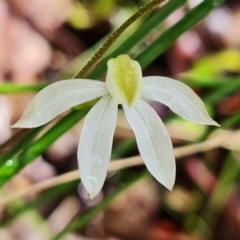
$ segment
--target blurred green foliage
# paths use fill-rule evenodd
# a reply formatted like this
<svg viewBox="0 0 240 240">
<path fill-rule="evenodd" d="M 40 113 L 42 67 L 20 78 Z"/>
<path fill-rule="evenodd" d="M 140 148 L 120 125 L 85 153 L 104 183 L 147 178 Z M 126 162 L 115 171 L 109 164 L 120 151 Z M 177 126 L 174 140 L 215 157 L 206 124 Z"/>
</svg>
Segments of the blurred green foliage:
<svg viewBox="0 0 240 240">
<path fill-rule="evenodd" d="M 238 50 L 227 49 L 212 55 L 204 56 L 198 60 L 196 62 L 191 70 L 181 75 L 183 78 L 187 78 L 186 83 L 195 88 L 207 92 L 203 94 L 204 101 L 208 104 L 213 116 L 216 112 L 213 105 L 228 95 L 236 92 L 240 87 L 240 77 L 234 77 L 228 78 L 228 83 L 225 78 L 227 73 L 239 73 L 240 65 L 240 54 Z M 20 140 L 7 152 L 0 156 L 0 186 L 7 182 L 24 167 L 47 150 L 49 146 L 71 128 L 87 114 L 90 109 L 88 105 L 85 109 L 74 109 L 36 140 L 36 136 L 43 128 L 34 129 Z M 208 199 L 205 210 L 201 215 L 202 219 L 195 213 L 186 214 L 185 223 L 185 227 L 190 226 L 200 232 L 206 239 L 211 238 L 211 230 L 214 226 L 216 218 L 223 208 L 230 195 L 232 189 L 238 180 L 240 166 L 231 152 L 226 159 L 221 170 L 217 184 L 212 194 Z M 180 36 L 191 28 L 205 17 L 209 13 L 223 2 L 222 0 L 208 0 L 201 3 L 194 8 L 187 12 L 185 16 L 177 23 L 160 34 L 157 39 L 136 55 L 136 59 L 144 69 L 168 49 Z M 122 42 L 105 56 L 89 74 L 87 77 L 93 79 L 100 79 L 105 72 L 108 59 L 123 53 L 131 53 L 132 48 L 141 43 L 147 35 L 163 22 L 167 17 L 187 2 L 187 0 L 173 0 L 168 2 L 165 6 L 147 17 L 146 20 L 141 22 L 141 26 L 128 38 Z M 107 197 L 99 204 L 71 222 L 68 227 L 58 234 L 54 239 L 61 239 L 66 233 L 74 231 L 83 227 L 97 214 L 107 208 L 114 199 L 134 182 L 144 176 L 137 176 L 126 182 L 123 188 Z M 9 218 L 1 224 L 5 226 L 29 208 L 35 208 L 50 201 L 59 196 L 66 194 L 68 188 L 71 189 L 76 188 L 77 182 L 75 181 L 52 189 L 43 194 L 29 205 L 22 203 L 14 207 L 8 206 L 10 210 Z M 199 129 L 175 117 L 170 120 L 177 123 L 184 131 L 191 131 L 195 133 L 188 135 L 195 141 L 206 139 L 210 135 L 211 131 L 206 127 Z M 30 91 L 38 91 L 47 85 L 46 83 L 35 85 L 31 85 L 22 86 L 17 84 L 7 83 L 0 86 L 0 93 L 9 93 L 17 92 L 22 93 Z M 113 151 L 113 158 L 123 157 L 124 153 L 135 146 L 135 140 L 129 139 L 118 145 Z M 115 4 L 114 0 L 110 1 L 105 6 L 100 0 L 95 2 L 95 11 L 101 12 L 100 18 L 107 14 Z M 68 22 L 77 28 L 85 28 L 78 21 L 77 16 L 84 11 L 79 3 L 76 2 L 76 8 Z M 240 112 L 225 119 L 221 122 L 222 126 L 230 128 L 240 121 Z M 206 197 L 201 191 L 194 189 L 194 194 L 199 195 L 199 199 Z M 76 69 L 74 68 L 68 74 L 74 74 Z M 78 66 L 79 59 L 73 64 Z M 201 132 L 200 136 L 197 132 Z"/>
</svg>

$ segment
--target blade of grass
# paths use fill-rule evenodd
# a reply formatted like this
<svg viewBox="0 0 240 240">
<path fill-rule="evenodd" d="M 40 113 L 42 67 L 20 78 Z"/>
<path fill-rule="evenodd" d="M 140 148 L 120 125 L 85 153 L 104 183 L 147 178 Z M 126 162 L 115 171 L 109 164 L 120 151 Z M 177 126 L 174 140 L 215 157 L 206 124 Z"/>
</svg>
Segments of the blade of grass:
<svg viewBox="0 0 240 240">
<path fill-rule="evenodd" d="M 176 24 L 163 33 L 159 38 L 145 49 L 141 54 L 137 56 L 136 60 L 137 60 L 144 69 L 147 66 L 174 43 L 174 41 L 184 33 L 195 25 L 208 14 L 217 6 L 223 2 L 223 0 L 207 0 L 198 5 L 187 13 L 185 17 L 184 17 Z"/>
<path fill-rule="evenodd" d="M 0 146 L 0 154 L 3 154 L 7 152 L 13 148 L 13 147 L 19 143 L 19 139 L 22 139 L 23 138 L 33 130 L 31 129 L 22 129 L 18 131 L 12 136 L 12 137 L 2 144 Z"/>
<path fill-rule="evenodd" d="M 26 85 L 14 83 L 5 83 L 0 85 L 0 94 L 13 93 L 19 93 L 32 92 L 39 91 L 43 88 L 47 86 L 47 83 L 32 84 Z"/>
<path fill-rule="evenodd" d="M 33 140 L 37 135 L 43 128 L 44 127 L 38 127 L 40 128 L 36 128 L 30 131 L 30 133 L 27 132 L 27 135 L 19 139 L 18 143 L 14 146 L 7 152 L 4 155 L 0 156 L 0 165 L 3 164 L 10 159 L 16 154 L 20 152 L 23 148 L 32 142 Z"/>
<path fill-rule="evenodd" d="M 73 110 L 67 115 L 63 118 L 47 132 L 34 143 L 21 152 L 18 156 L 11 158 L 13 159 L 5 161 L 0 167 L 0 186 L 2 185 L 11 177 L 21 169 L 37 157 L 43 152 L 57 139 L 61 136 L 75 124 L 86 115 L 90 108 L 86 108 L 78 111 Z"/>
<path fill-rule="evenodd" d="M 199 79 L 184 80 L 184 83 L 191 87 L 198 87 L 212 89 L 210 88 L 222 87 L 226 87 L 229 85 L 236 86 L 234 87 L 239 87 L 240 85 L 240 79 L 239 77 L 227 78 L 223 78 L 215 77 L 217 78 L 213 78 L 206 80 L 203 81 Z"/>
</svg>

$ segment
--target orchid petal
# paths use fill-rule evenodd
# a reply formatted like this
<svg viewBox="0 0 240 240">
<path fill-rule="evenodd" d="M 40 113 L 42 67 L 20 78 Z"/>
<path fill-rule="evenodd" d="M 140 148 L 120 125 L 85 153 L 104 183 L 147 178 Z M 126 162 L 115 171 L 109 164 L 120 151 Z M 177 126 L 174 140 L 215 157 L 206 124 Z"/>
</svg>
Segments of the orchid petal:
<svg viewBox="0 0 240 240">
<path fill-rule="evenodd" d="M 95 99 L 104 95 L 108 93 L 105 83 L 98 81 L 89 80 L 85 79 L 77 79 L 73 80 L 65 80 L 54 83 L 46 87 L 37 94 L 30 103 L 24 112 L 20 120 L 11 127 L 16 127 L 25 128 L 31 128 L 40 126 L 50 121 L 60 114 L 64 112 L 70 108 L 79 104 Z"/>
<path fill-rule="evenodd" d="M 80 172 L 81 179 L 84 186 L 87 190 L 89 194 L 90 198 L 94 198 L 100 191 L 102 187 L 105 180 L 110 159 L 114 130 L 116 126 L 117 118 L 117 112 L 118 108 L 116 102 L 115 104 L 112 97 L 110 94 L 101 98 L 97 104 L 93 107 L 87 116 L 82 130 L 78 150 L 78 157 Z"/>
<path fill-rule="evenodd" d="M 139 100 L 130 108 L 124 105 L 124 110 L 126 117 L 134 132 L 140 153 L 148 169 L 153 176 L 162 184 L 167 188 L 171 190 L 174 184 L 176 167 L 175 166 L 175 159 L 173 153 L 173 149 L 170 137 L 164 125 L 156 113 L 148 104 L 141 100 Z"/>
<path fill-rule="evenodd" d="M 153 76 L 155 77 L 144 77 L 143 84 L 142 93 L 141 95 L 148 98 L 162 103 L 166 105 L 173 111 L 180 116 L 186 119 L 195 123 L 201 124 L 214 125 L 219 126 L 219 124 L 212 119 L 207 112 L 203 102 L 191 88 L 179 81 L 164 77 L 159 77 Z"/>
</svg>

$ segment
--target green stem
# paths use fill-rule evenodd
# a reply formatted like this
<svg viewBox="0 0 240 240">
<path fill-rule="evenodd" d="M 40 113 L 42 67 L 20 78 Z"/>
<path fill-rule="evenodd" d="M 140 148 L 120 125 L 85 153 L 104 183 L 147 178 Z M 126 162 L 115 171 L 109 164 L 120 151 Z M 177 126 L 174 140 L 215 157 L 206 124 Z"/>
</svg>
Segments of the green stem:
<svg viewBox="0 0 240 240">
<path fill-rule="evenodd" d="M 117 29 L 109 35 L 109 36 L 103 44 L 94 55 L 81 70 L 78 74 L 76 74 L 75 78 L 83 78 L 94 65 L 106 52 L 117 39 L 126 29 L 138 19 L 152 10 L 156 7 L 161 3 L 165 1 L 166 0 L 152 0 L 147 3 L 143 6 L 134 14 L 127 20 Z"/>
<path fill-rule="evenodd" d="M 24 137 L 30 132 L 33 130 L 31 129 L 22 129 L 20 130 L 16 133 L 9 139 L 7 141 L 0 145 L 0 154 L 2 154 L 6 152 L 11 151 L 11 150 L 14 146 L 14 145 L 19 143 L 19 139 L 20 139 Z"/>
<path fill-rule="evenodd" d="M 103 59 L 101 61 L 88 76 L 91 79 L 96 79 L 100 76 L 106 71 L 107 67 L 107 61 L 111 58 L 113 58 L 121 54 L 128 52 L 138 43 L 151 31 L 155 28 L 162 22 L 173 12 L 177 9 L 184 5 L 187 1 L 188 0 L 171 0 L 158 11 L 154 14 L 132 35 L 115 50 L 109 54 Z"/>
<path fill-rule="evenodd" d="M 224 1 L 222 0 L 205 0 L 187 13 L 185 17 L 183 18 L 176 24 L 163 33 L 159 38 L 145 49 L 136 59 L 141 65 L 143 69 L 147 66 L 161 54 L 172 45 L 175 40 L 185 32 L 189 29 L 191 28 L 203 18 L 213 9 L 221 3 Z"/>
<path fill-rule="evenodd" d="M 215 78 L 211 78 L 204 80 L 198 79 L 184 80 L 184 83 L 191 87 L 193 87 L 210 88 L 222 87 L 224 88 L 231 85 L 231 86 L 236 87 L 234 88 L 240 87 L 240 78 L 238 77 L 227 78 L 227 79 L 217 77 Z"/>
<path fill-rule="evenodd" d="M 80 111 L 73 110 L 67 115 L 63 118 L 47 132 L 34 143 L 25 149 L 17 156 L 5 162 L 0 167 L 0 186 L 4 184 L 11 177 L 17 173 L 21 169 L 37 157 L 43 152 L 57 139 L 61 136 L 87 114 L 90 108 L 86 108 Z"/>
<path fill-rule="evenodd" d="M 40 91 L 40 90 L 48 85 L 47 83 L 32 84 L 22 85 L 24 84 L 10 83 L 4 83 L 0 85 L 0 94 L 12 93 L 16 93 L 23 92 L 23 93 L 27 92 L 31 92 Z"/>
<path fill-rule="evenodd" d="M 24 130 L 18 131 L 20 132 L 16 134 L 14 139 L 10 139 L 10 140 L 14 140 L 17 139 L 18 143 L 13 146 L 10 151 L 6 152 L 6 154 L 0 156 L 0 165 L 3 164 L 10 159 L 16 154 L 19 152 L 32 141 L 43 128 L 44 127 L 41 127 L 33 129 L 28 129 L 27 131 L 22 131 Z M 4 147 L 5 144 L 1 146 L 0 147 Z M 8 146 L 9 148 L 9 144 L 7 144 Z M 9 143 L 8 141 L 7 143 Z M 29 131 L 30 130 L 30 133 Z"/>
</svg>

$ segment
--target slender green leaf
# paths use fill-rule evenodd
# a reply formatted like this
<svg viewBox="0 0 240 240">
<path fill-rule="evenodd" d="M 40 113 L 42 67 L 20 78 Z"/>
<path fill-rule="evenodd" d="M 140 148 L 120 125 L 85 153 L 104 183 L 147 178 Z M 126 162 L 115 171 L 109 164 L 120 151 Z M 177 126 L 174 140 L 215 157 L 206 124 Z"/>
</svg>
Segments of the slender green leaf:
<svg viewBox="0 0 240 240">
<path fill-rule="evenodd" d="M 43 88 L 47 86 L 47 83 L 32 84 L 26 85 L 14 83 L 2 83 L 4 84 L 0 84 L 0 94 L 13 93 L 20 93 L 40 91 Z"/>
<path fill-rule="evenodd" d="M 33 144 L 28 147 L 24 150 L 17 156 L 7 160 L 0 167 L 0 186 L 2 185 L 10 178 L 21 169 L 37 157 L 43 152 L 57 139 L 61 136 L 86 115 L 90 108 L 86 108 L 78 111 L 77 110 L 73 110 L 67 115 L 63 118 L 54 126 L 40 138 Z"/>
<path fill-rule="evenodd" d="M 217 6 L 224 1 L 222 0 L 206 0 L 188 12 L 185 17 L 184 17 L 176 24 L 163 33 L 159 38 L 145 49 L 141 54 L 137 56 L 136 60 L 141 64 L 142 68 L 144 68 L 147 66 L 172 45 L 176 39 L 182 35 L 185 32 L 191 28 L 195 25 L 208 14 Z"/>
<path fill-rule="evenodd" d="M 42 129 L 44 127 L 41 127 L 33 129 L 28 134 L 21 139 L 19 139 L 18 143 L 14 146 L 7 152 L 1 156 L 0 157 L 0 165 L 3 164 L 10 159 L 16 154 L 20 152 L 23 148 L 32 142 L 33 140 Z"/>
</svg>

